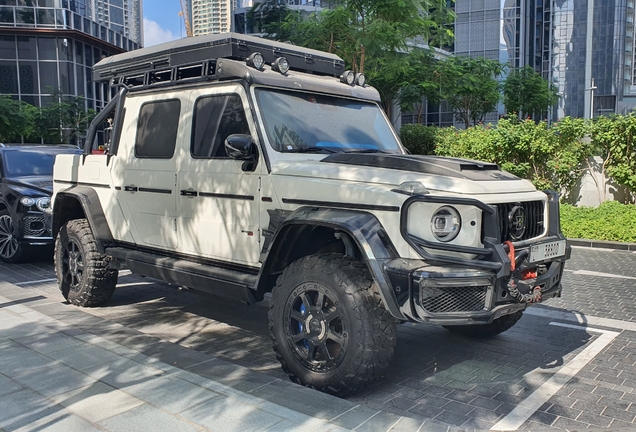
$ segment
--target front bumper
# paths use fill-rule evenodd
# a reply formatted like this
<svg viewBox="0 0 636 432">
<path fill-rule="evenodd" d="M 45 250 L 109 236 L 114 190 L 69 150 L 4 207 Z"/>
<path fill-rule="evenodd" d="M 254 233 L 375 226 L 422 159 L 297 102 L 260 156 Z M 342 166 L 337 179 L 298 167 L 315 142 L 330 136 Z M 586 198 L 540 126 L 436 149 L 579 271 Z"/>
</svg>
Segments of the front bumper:
<svg viewBox="0 0 636 432">
<path fill-rule="evenodd" d="M 395 293 L 400 311 L 404 316 L 413 321 L 447 325 L 487 324 L 500 317 L 524 309 L 528 306 L 550 298 L 560 296 L 562 288 L 561 283 L 565 258 L 542 264 L 543 274 L 524 280 L 518 279 L 513 273 L 507 277 L 497 278 L 496 273 L 492 271 L 458 266 L 442 266 L 429 264 L 422 260 L 395 259 L 384 263 L 384 271 Z M 531 303 L 521 302 L 511 296 L 508 286 L 512 279 L 522 294 L 528 294 L 535 287 L 541 287 L 541 300 Z"/>
<path fill-rule="evenodd" d="M 570 258 L 571 248 L 566 244 L 564 255 L 529 264 L 528 259 L 532 245 L 547 242 L 566 242 L 560 230 L 558 197 L 555 193 L 547 192 L 548 198 L 549 221 L 545 235 L 539 239 L 522 241 L 515 244 L 515 263 L 510 262 L 509 251 L 501 239 L 499 215 L 492 207 L 474 199 L 424 196 L 414 196 L 408 199 L 402 209 L 402 234 L 406 241 L 421 255 L 422 259 L 405 259 L 399 258 L 385 261 L 382 266 L 386 281 L 390 284 L 401 315 L 413 321 L 449 325 L 487 324 L 500 317 L 524 309 L 529 305 L 561 295 L 561 282 L 565 261 Z M 464 247 L 430 242 L 409 234 L 406 230 L 406 220 L 409 206 L 416 201 L 427 201 L 433 203 L 472 205 L 481 209 L 484 215 L 484 227 L 483 248 Z M 435 254 L 430 250 L 440 250 L 459 254 Z M 475 259 L 461 258 L 462 254 L 472 254 Z"/>
<path fill-rule="evenodd" d="M 27 211 L 18 215 L 17 237 L 20 243 L 24 245 L 35 246 L 45 246 L 53 244 L 54 240 L 51 235 L 50 227 L 50 223 L 47 222 L 47 215 L 44 213 L 32 211 Z"/>
</svg>

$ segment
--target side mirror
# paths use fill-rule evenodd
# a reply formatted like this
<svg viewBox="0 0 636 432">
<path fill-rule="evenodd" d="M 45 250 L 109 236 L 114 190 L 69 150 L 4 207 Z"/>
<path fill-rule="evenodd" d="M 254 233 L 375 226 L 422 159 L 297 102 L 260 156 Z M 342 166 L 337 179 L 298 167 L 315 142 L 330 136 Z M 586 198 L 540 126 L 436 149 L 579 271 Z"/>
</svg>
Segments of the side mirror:
<svg viewBox="0 0 636 432">
<path fill-rule="evenodd" d="M 250 135 L 242 134 L 232 134 L 227 137 L 224 144 L 227 155 L 231 158 L 245 161 L 242 166 L 242 171 L 252 171 L 256 168 L 258 151 L 256 146 Z"/>
</svg>

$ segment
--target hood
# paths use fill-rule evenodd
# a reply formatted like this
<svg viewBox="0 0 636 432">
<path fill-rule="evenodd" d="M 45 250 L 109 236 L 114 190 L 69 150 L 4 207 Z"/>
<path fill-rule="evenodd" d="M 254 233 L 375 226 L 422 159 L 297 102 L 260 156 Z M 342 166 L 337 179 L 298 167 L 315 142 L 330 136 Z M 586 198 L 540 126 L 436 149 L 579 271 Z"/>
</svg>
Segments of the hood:
<svg viewBox="0 0 636 432">
<path fill-rule="evenodd" d="M 53 190 L 53 184 L 51 176 L 19 176 L 21 177 L 6 178 L 4 183 L 11 187 L 18 187 L 32 189 L 45 194 L 51 195 Z"/>
<path fill-rule="evenodd" d="M 511 192 L 532 192 L 536 190 L 531 182 L 519 178 L 502 170 L 495 164 L 455 158 L 391 154 L 336 153 L 319 160 L 279 160 L 272 167 L 272 174 L 300 177 L 320 178 L 397 186 L 408 181 L 420 181 L 428 190 L 459 194 L 487 194 Z"/>
</svg>

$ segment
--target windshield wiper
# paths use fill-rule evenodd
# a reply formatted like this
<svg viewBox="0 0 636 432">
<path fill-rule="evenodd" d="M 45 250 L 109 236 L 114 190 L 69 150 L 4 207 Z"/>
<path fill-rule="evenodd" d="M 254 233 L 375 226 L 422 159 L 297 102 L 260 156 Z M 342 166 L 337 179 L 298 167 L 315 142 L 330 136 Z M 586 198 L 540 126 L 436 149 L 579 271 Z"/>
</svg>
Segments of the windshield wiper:
<svg viewBox="0 0 636 432">
<path fill-rule="evenodd" d="M 318 153 L 322 152 L 333 153 L 337 153 L 336 151 L 323 147 L 300 147 L 302 148 L 297 148 L 293 149 L 283 150 L 284 153 Z"/>
<path fill-rule="evenodd" d="M 381 153 L 386 154 L 391 152 L 389 152 L 377 149 L 354 149 L 350 150 L 347 150 L 342 153 Z"/>
</svg>

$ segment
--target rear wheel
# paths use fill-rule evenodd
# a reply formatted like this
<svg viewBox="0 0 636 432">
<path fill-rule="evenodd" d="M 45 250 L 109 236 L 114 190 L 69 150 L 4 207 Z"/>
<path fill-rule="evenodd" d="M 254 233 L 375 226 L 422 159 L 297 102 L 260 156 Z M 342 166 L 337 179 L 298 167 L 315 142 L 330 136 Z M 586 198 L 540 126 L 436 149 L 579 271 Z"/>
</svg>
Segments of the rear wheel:
<svg viewBox="0 0 636 432">
<path fill-rule="evenodd" d="M 78 306 L 98 306 L 107 302 L 114 293 L 117 281 L 118 270 L 109 268 L 110 258 L 98 251 L 97 245 L 89 225 L 86 219 L 79 219 L 67 222 L 60 231 L 56 240 L 54 256 L 56 277 L 62 294 L 69 302 Z"/>
<path fill-rule="evenodd" d="M 452 333 L 467 337 L 484 339 L 493 337 L 504 332 L 514 326 L 519 321 L 522 316 L 523 311 L 518 311 L 511 314 L 495 319 L 492 323 L 484 325 L 472 325 L 450 326 L 443 326 Z"/>
<path fill-rule="evenodd" d="M 7 210 L 0 210 L 0 260 L 9 263 L 16 263 L 21 261 L 25 257 L 26 252 L 25 246 L 21 245 L 15 236 L 13 219 Z"/>
<path fill-rule="evenodd" d="M 340 396 L 354 393 L 379 378 L 391 360 L 396 340 L 395 320 L 384 308 L 382 301 L 365 265 L 348 257 L 336 254 L 308 256 L 293 263 L 285 269 L 273 291 L 269 314 L 270 331 L 275 351 L 283 369 L 294 382 Z"/>
</svg>

